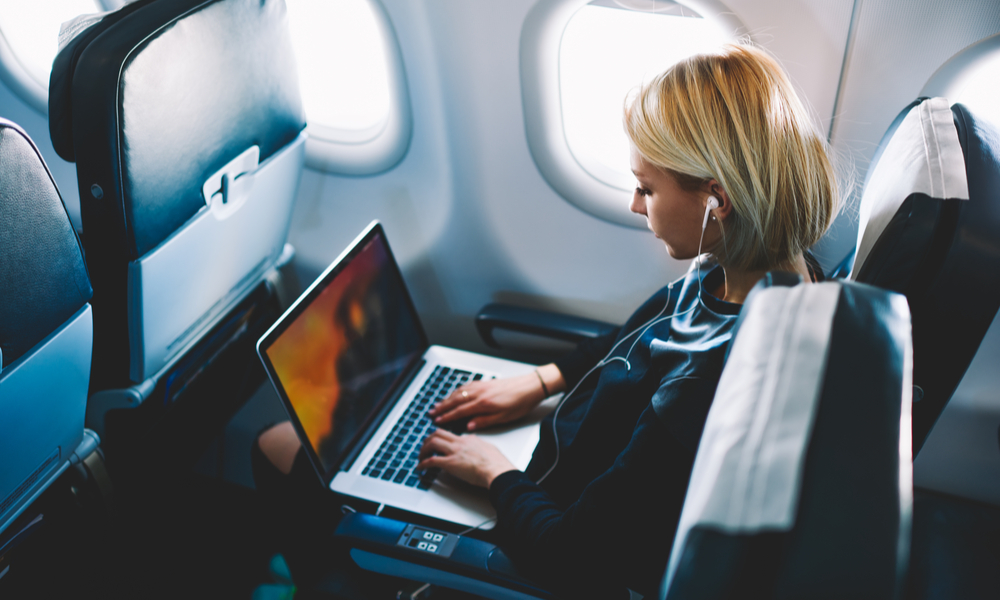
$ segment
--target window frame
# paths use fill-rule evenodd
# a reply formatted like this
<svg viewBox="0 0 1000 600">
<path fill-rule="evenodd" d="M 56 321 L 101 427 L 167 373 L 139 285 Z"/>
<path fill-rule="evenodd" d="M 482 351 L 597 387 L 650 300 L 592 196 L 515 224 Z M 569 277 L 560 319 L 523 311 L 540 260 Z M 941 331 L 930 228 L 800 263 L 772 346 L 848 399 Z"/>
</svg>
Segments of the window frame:
<svg viewBox="0 0 1000 600">
<path fill-rule="evenodd" d="M 366 0 L 371 7 L 380 33 L 384 53 L 388 60 L 390 96 L 388 117 L 382 122 L 362 131 L 341 129 L 321 124 L 307 124 L 306 165 L 313 169 L 333 174 L 357 176 L 374 175 L 391 169 L 401 161 L 409 149 L 413 127 L 408 85 L 402 55 L 394 29 L 385 8 L 379 0 Z M 48 114 L 48 89 L 36 81 L 23 65 L 0 29 L 0 80 L 28 105 L 44 117 Z M 101 10 L 114 10 L 126 4 L 125 0 L 96 0 L 95 13 Z"/>
<path fill-rule="evenodd" d="M 372 8 L 381 37 L 384 52 L 388 62 L 390 97 L 388 117 L 383 122 L 362 131 L 340 129 L 326 125 L 309 123 L 307 117 L 306 167 L 333 174 L 356 176 L 376 175 L 395 167 L 408 152 L 412 136 L 412 112 L 404 63 L 396 34 L 386 10 L 379 0 L 366 0 Z"/>
<path fill-rule="evenodd" d="M 23 101 L 40 114 L 44 116 L 48 116 L 48 88 L 35 80 L 24 66 L 1 30 L 0 31 L 0 80 L 9 88 Z M 92 0 L 94 7 L 94 13 L 81 13 L 81 16 L 85 14 L 99 14 L 116 10 L 135 0 Z"/>
<path fill-rule="evenodd" d="M 563 123 L 559 73 L 559 55 L 563 32 L 570 20 L 581 7 L 589 4 L 591 0 L 542 0 L 531 9 L 525 20 L 520 41 L 520 71 L 526 136 L 532 157 L 543 177 L 558 194 L 578 208 L 597 218 L 631 228 L 646 230 L 646 219 L 628 211 L 628 203 L 623 201 L 627 193 L 594 177 L 579 164 L 568 146 Z M 746 35 L 746 29 L 734 13 L 717 0 L 674 0 L 679 3 L 739 34 Z"/>
</svg>

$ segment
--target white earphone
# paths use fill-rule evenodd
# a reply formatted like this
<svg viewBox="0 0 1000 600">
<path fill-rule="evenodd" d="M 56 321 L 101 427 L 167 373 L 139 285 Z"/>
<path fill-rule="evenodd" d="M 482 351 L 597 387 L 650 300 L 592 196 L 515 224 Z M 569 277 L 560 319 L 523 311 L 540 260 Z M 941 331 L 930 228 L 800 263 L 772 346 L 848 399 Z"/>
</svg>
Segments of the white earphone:
<svg viewBox="0 0 1000 600">
<path fill-rule="evenodd" d="M 702 229 L 703 233 L 706 228 L 708 220 L 710 215 L 710 211 L 719 208 L 719 203 L 718 199 L 713 196 L 709 196 L 705 213 L 703 221 Z"/>
<path fill-rule="evenodd" d="M 671 293 L 675 282 L 668 284 L 667 300 L 660 312 L 654 317 L 618 340 L 604 358 L 585 373 L 569 391 L 563 395 L 554 411 L 552 424 L 553 436 L 555 447 L 555 460 L 546 472 L 536 480 L 535 484 L 541 484 L 554 470 L 560 461 L 560 454 L 556 422 L 562 407 L 565 403 L 576 391 L 583 382 L 595 371 L 614 361 L 621 361 L 629 371 L 630 369 L 628 358 L 646 331 L 658 323 L 689 313 L 696 309 L 697 305 L 692 306 L 683 312 L 676 312 L 676 304 L 674 314 L 666 316 L 664 314 L 669 306 Z M 709 195 L 702 227 L 702 235 L 699 241 L 697 264 L 698 278 L 698 302 L 704 306 L 701 270 L 701 260 L 702 242 L 711 210 L 719 208 L 720 204 L 718 198 Z M 612 356 L 619 346 L 634 336 L 636 336 L 624 357 L 616 357 Z"/>
</svg>

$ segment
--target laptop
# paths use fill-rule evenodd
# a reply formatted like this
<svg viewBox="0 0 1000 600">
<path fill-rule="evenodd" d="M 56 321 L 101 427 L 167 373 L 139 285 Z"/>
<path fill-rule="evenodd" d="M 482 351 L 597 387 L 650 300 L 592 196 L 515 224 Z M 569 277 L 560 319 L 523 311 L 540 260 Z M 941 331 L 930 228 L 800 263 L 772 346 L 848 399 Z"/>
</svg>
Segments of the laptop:
<svg viewBox="0 0 1000 600">
<path fill-rule="evenodd" d="M 435 429 L 425 412 L 460 385 L 473 381 L 530 373 L 535 366 L 429 344 L 380 223 L 372 222 L 257 342 L 257 351 L 319 477 L 332 491 L 470 527 L 491 528 L 495 514 L 485 491 L 439 471 L 416 471 L 417 455 L 424 438 Z M 476 432 L 496 445 L 517 468 L 525 469 L 539 440 L 539 421 L 552 406 L 551 401 L 513 425 Z"/>
</svg>

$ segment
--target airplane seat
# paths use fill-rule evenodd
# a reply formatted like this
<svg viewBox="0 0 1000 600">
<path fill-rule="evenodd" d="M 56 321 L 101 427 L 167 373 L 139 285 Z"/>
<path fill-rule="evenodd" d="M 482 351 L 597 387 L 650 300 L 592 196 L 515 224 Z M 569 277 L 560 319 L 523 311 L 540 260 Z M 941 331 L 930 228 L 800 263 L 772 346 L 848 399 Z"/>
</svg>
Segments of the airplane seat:
<svg viewBox="0 0 1000 600">
<path fill-rule="evenodd" d="M 295 252 L 285 241 L 304 156 L 305 122 L 283 0 L 139 0 L 118 10 L 79 22 L 55 59 L 50 82 L 50 134 L 58 155 L 77 164 L 85 252 L 93 283 L 94 362 L 86 422 L 103 436 L 110 463 L 168 452 L 167 462 L 192 461 L 264 379 L 252 345 L 281 311 L 281 269 Z"/>
<path fill-rule="evenodd" d="M 98 436 L 84 426 L 91 361 L 93 327 L 90 301 L 92 289 L 77 237 L 53 179 L 36 146 L 19 126 L 0 118 L 0 238 L 3 250 L 0 254 L 0 446 L 0 571 L 4 571 L 5 554 L 39 521 L 28 509 L 64 471 L 87 460 L 90 466 L 101 459 L 97 452 Z"/>
<path fill-rule="evenodd" d="M 909 302 L 913 326 L 914 366 L 913 449 L 916 456 L 933 425 L 958 387 L 1000 307 L 1000 241 L 995 234 L 1000 228 L 1000 202 L 995 201 L 1000 189 L 1000 129 L 959 103 L 951 107 L 945 98 L 920 98 L 904 108 L 894 121 L 880 143 L 868 172 L 860 207 L 860 227 L 851 279 L 904 294 Z"/>
<path fill-rule="evenodd" d="M 910 445 L 911 342 L 908 306 L 902 296 L 867 285 L 841 280 L 801 286 L 797 276 L 770 273 L 754 290 L 743 308 L 701 441 L 660 597 L 709 599 L 742 597 L 883 598 L 899 595 L 908 558 L 912 489 Z M 350 555 L 362 568 L 494 598 L 551 598 L 553 593 L 522 577 L 500 548 L 479 539 L 369 514 L 352 513 L 342 519 L 334 536 L 351 547 Z M 410 547 L 407 542 L 426 531 L 444 536 L 434 553 Z"/>
<path fill-rule="evenodd" d="M 790 282 L 770 277 L 756 287 L 742 311 L 699 447 L 664 583 L 661 597 L 707 599 L 746 597 L 875 598 L 897 597 L 902 589 L 908 558 L 912 503 L 912 473 L 909 429 L 912 361 L 909 311 L 904 297 L 867 285 L 838 281 L 783 288 Z"/>
</svg>

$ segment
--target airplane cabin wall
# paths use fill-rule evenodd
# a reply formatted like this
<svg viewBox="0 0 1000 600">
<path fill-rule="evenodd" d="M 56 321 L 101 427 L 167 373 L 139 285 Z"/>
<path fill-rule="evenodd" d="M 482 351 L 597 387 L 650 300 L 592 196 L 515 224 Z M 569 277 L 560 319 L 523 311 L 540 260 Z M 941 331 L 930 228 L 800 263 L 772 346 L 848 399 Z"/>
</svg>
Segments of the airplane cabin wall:
<svg viewBox="0 0 1000 600">
<path fill-rule="evenodd" d="M 580 211 L 557 195 L 540 175 L 529 153 L 523 122 L 518 55 L 521 26 L 534 0 L 490 2 L 388 0 L 383 3 L 395 28 L 405 62 L 415 127 L 410 150 L 398 166 L 381 175 L 362 179 L 309 172 L 304 176 L 291 237 L 303 269 L 318 273 L 371 218 L 383 221 L 432 341 L 483 350 L 471 319 L 485 303 L 500 299 L 566 310 L 615 322 L 621 322 L 645 297 L 685 271 L 687 265 L 670 259 L 650 233 L 608 224 Z M 622 193 L 623 204 L 631 195 Z"/>
<path fill-rule="evenodd" d="M 966 0 L 962 2 L 941 2 L 934 0 L 855 0 L 854 26 L 844 67 L 830 141 L 836 154 L 853 160 L 856 172 L 855 198 L 819 246 L 824 254 L 844 256 L 856 242 L 857 228 L 856 203 L 871 159 L 886 129 L 902 108 L 919 96 L 921 90 L 938 68 L 958 52 L 980 40 L 1000 32 L 1000 4 L 993 0 Z"/>
<path fill-rule="evenodd" d="M 524 21 L 537 0 L 382 0 L 396 33 L 403 58 L 413 115 L 413 134 L 408 151 L 398 166 L 378 175 L 352 178 L 307 169 L 302 178 L 289 239 L 297 249 L 296 266 L 306 286 L 372 218 L 382 220 L 432 341 L 477 350 L 485 350 L 473 327 L 473 317 L 486 302 L 499 301 L 556 309 L 619 323 L 649 294 L 686 271 L 686 262 L 673 261 L 650 233 L 602 221 L 568 203 L 549 186 L 533 162 L 525 135 L 519 67 L 519 43 Z M 900 109 L 916 97 L 931 75 L 950 57 L 976 41 L 1000 31 L 1000 5 L 993 0 L 946 3 L 929 0 L 724 0 L 753 38 L 780 58 L 831 139 L 835 153 L 854 165 L 856 188 L 860 189 L 869 162 L 884 131 Z M 934 435 L 918 463 L 917 483 L 1000 504 L 1000 461 L 995 438 L 1000 402 L 985 384 L 962 425 L 939 445 L 949 448 L 970 428 L 977 427 L 977 447 L 952 455 L 931 452 Z M 39 146 L 54 175 L 75 224 L 80 227 L 75 166 L 57 158 L 49 141 L 47 120 L 21 101 L 6 85 L 0 84 L 0 115 L 23 126 Z M 856 210 L 851 203 L 818 249 L 823 264 L 832 265 L 856 243 Z M 976 360 L 987 368 L 1000 358 L 1000 347 L 986 345 Z"/>
<path fill-rule="evenodd" d="M 396 168 L 375 177 L 355 178 L 309 172 L 304 177 L 291 235 L 304 279 L 316 275 L 371 218 L 383 220 L 425 323 L 434 341 L 482 350 L 471 319 L 485 303 L 497 300 L 560 310 L 620 323 L 653 291 L 683 274 L 688 263 L 672 260 L 651 233 L 608 223 L 579 210 L 549 187 L 533 162 L 525 135 L 519 67 L 519 45 L 522 28 L 535 0 L 507 0 L 487 2 L 383 0 L 383 4 L 395 28 L 404 59 L 413 110 L 414 131 L 410 151 Z M 830 126 L 853 7 L 853 1 L 800 0 L 779 10 L 760 0 L 734 0 L 730 4 L 753 37 L 785 61 L 795 83 L 813 107 L 825 132 Z M 631 193 L 623 192 L 622 205 L 629 202 Z"/>
</svg>

